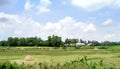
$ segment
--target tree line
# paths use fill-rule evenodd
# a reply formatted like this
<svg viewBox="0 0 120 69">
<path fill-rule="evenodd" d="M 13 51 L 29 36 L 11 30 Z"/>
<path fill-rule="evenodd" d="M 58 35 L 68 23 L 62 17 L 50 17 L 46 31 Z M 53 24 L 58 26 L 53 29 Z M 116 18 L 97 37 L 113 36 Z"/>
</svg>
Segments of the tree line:
<svg viewBox="0 0 120 69">
<path fill-rule="evenodd" d="M 120 40 L 119 42 L 115 42 L 105 41 L 101 42 L 93 40 L 91 40 L 93 41 L 89 40 L 85 41 L 87 40 L 78 39 L 74 39 L 66 38 L 65 41 L 62 41 L 62 38 L 60 36 L 52 35 L 53 36 L 48 36 L 47 40 L 44 40 L 39 37 L 40 38 L 36 37 L 25 37 L 27 38 L 23 37 L 20 38 L 16 37 L 10 37 L 6 40 L 1 40 L 0 42 L 0 46 L 15 46 L 13 47 L 18 46 L 41 46 L 56 47 L 60 47 L 65 45 L 66 43 L 69 47 L 70 44 L 74 44 L 75 45 L 77 43 L 84 43 L 86 45 L 90 44 L 92 46 L 107 46 L 120 45 Z"/>
<path fill-rule="evenodd" d="M 6 40 L 4 40 L 0 41 L 0 46 L 46 46 L 55 47 L 53 46 L 61 47 L 59 46 L 63 45 L 63 41 L 62 41 L 61 37 L 53 35 L 52 36 L 48 36 L 48 39 L 46 40 L 44 40 L 39 37 L 40 38 L 36 37 L 25 37 L 27 38 L 23 37 L 20 38 L 16 37 L 10 37 Z"/>
</svg>

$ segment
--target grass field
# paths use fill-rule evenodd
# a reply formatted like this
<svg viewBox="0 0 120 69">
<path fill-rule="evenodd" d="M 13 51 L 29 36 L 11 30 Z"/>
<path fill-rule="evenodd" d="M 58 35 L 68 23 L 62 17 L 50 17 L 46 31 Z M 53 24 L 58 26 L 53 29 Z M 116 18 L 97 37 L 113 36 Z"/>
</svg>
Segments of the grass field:
<svg viewBox="0 0 120 69">
<path fill-rule="evenodd" d="M 85 48 L 83 47 L 79 49 L 71 48 L 64 49 L 60 48 L 43 47 L 0 47 L 0 63 L 2 63 L 6 61 L 8 61 L 20 63 L 20 64 L 24 62 L 24 63 L 28 64 L 31 63 L 29 64 L 34 63 L 38 63 L 42 62 L 40 63 L 56 64 L 58 63 L 63 64 L 67 62 L 69 62 L 75 60 L 79 58 L 82 58 L 83 56 L 87 56 L 88 62 L 93 61 L 100 61 L 98 60 L 103 59 L 103 63 L 113 66 L 116 68 L 120 68 L 120 46 L 114 46 L 110 47 L 107 47 L 107 49 L 99 49 L 96 47 L 94 47 L 98 49 L 91 48 L 87 48 L 85 46 Z M 33 61 L 27 61 L 26 62 L 25 57 L 28 55 L 32 56 L 35 60 Z"/>
</svg>

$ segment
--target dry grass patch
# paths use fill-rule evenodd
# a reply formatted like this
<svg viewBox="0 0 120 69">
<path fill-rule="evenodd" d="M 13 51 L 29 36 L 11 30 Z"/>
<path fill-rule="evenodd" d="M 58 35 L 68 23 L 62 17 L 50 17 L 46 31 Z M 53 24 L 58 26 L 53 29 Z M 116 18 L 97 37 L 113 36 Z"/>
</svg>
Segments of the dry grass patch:
<svg viewBox="0 0 120 69">
<path fill-rule="evenodd" d="M 98 50 L 97 46 L 96 48 L 95 46 L 94 50 Z"/>
<path fill-rule="evenodd" d="M 26 55 L 24 59 L 12 60 L 11 62 L 15 63 L 13 62 L 15 62 L 19 64 L 25 63 L 26 64 L 34 64 L 35 63 L 37 59 L 36 59 L 32 56 L 31 55 L 27 55 L 27 57 Z"/>
<path fill-rule="evenodd" d="M 35 61 L 35 58 L 33 57 L 34 56 L 28 55 L 23 59 L 26 61 Z"/>
</svg>

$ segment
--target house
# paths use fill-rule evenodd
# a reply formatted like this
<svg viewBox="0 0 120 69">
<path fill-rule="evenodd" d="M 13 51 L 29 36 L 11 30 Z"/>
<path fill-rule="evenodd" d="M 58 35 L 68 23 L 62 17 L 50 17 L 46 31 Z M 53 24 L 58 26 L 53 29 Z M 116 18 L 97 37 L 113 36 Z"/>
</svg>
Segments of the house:
<svg viewBox="0 0 120 69">
<path fill-rule="evenodd" d="M 85 46 L 85 43 L 76 43 L 76 46 Z"/>
<path fill-rule="evenodd" d="M 83 43 L 78 43 L 74 44 L 64 44 L 64 46 L 85 46 L 87 44 Z"/>
<path fill-rule="evenodd" d="M 75 44 L 64 44 L 64 46 L 75 46 Z"/>
<path fill-rule="evenodd" d="M 92 43 L 88 43 L 87 46 L 92 46 Z"/>
</svg>

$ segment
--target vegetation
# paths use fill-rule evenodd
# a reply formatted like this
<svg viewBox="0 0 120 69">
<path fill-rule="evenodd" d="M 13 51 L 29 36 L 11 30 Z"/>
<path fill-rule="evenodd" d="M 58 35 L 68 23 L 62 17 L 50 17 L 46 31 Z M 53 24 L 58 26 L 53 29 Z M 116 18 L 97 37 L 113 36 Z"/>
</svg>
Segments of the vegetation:
<svg viewBox="0 0 120 69">
<path fill-rule="evenodd" d="M 103 60 L 99 60 L 101 61 L 97 63 L 98 62 L 92 62 L 88 63 L 86 56 L 81 59 L 76 60 L 69 62 L 65 63 L 62 65 L 58 63 L 59 64 L 53 65 L 54 64 L 40 63 L 31 65 L 29 64 L 25 65 L 24 63 L 20 65 L 21 64 L 7 62 L 3 63 L 0 64 L 0 69 L 113 69 L 113 67 L 106 65 L 103 63 Z"/>
<path fill-rule="evenodd" d="M 100 46 L 93 47 L 89 46 L 83 46 L 78 49 L 77 49 L 74 47 L 69 47 L 65 48 L 59 47 L 60 48 L 50 47 L 0 47 L 0 55 L 1 55 L 0 59 L 0 63 L 1 67 L 6 67 L 4 66 L 13 67 L 10 69 L 15 69 L 14 66 L 18 68 L 16 69 L 31 69 L 29 68 L 38 69 L 70 69 L 79 69 L 83 68 L 88 69 L 118 69 L 120 68 L 119 63 L 120 65 L 120 56 L 119 54 L 120 50 L 110 50 L 110 48 L 115 47 L 120 49 L 120 46 L 114 46 L 108 47 L 110 46 L 104 46 L 108 48 L 103 49 L 99 47 L 102 47 Z M 31 61 L 26 61 L 25 58 L 28 55 L 32 56 L 35 60 Z M 88 56 L 83 58 L 82 58 L 83 56 Z M 99 49 L 94 49 L 97 48 Z"/>
<path fill-rule="evenodd" d="M 119 69 L 120 67 L 120 53 L 119 55 L 120 49 L 120 42 L 116 42 L 104 41 L 103 42 L 93 41 L 88 40 L 88 41 L 80 39 L 72 39 L 68 38 L 64 40 L 66 41 L 62 41 L 62 38 L 58 36 L 53 35 L 48 37 L 47 41 L 37 37 L 26 37 L 28 38 L 20 37 L 22 38 L 14 37 L 10 37 L 6 40 L 4 40 L 0 41 L 0 69 Z M 86 44 L 83 46 L 78 46 L 76 45 L 80 43 Z"/>
<path fill-rule="evenodd" d="M 88 41 L 80 39 L 73 39 L 75 38 L 72 39 L 68 38 L 64 40 L 66 41 L 62 41 L 62 38 L 58 36 L 52 35 L 53 36 L 48 36 L 48 39 L 46 40 L 40 39 L 42 38 L 34 37 L 26 37 L 28 38 L 20 37 L 22 38 L 14 37 L 10 37 L 6 40 L 4 40 L 0 41 L 0 46 L 14 46 L 12 47 L 21 46 L 42 46 L 55 47 L 68 46 L 72 46 L 70 45 L 75 46 L 76 46 L 76 43 L 84 43 L 85 45 L 96 46 L 111 46 L 120 45 L 120 42 L 114 42 L 106 41 L 100 42 L 93 40 L 92 41 L 88 40 Z"/>
<path fill-rule="evenodd" d="M 15 37 L 10 37 L 5 41 L 6 40 L 0 41 L 0 46 L 15 46 L 13 47 L 20 46 L 49 46 L 54 47 L 55 46 L 59 47 L 63 44 L 61 38 L 61 37 L 53 35 L 54 36 L 48 36 L 48 40 L 42 40 L 41 38 L 33 37 L 23 38 L 25 37 L 21 38 Z"/>
</svg>

